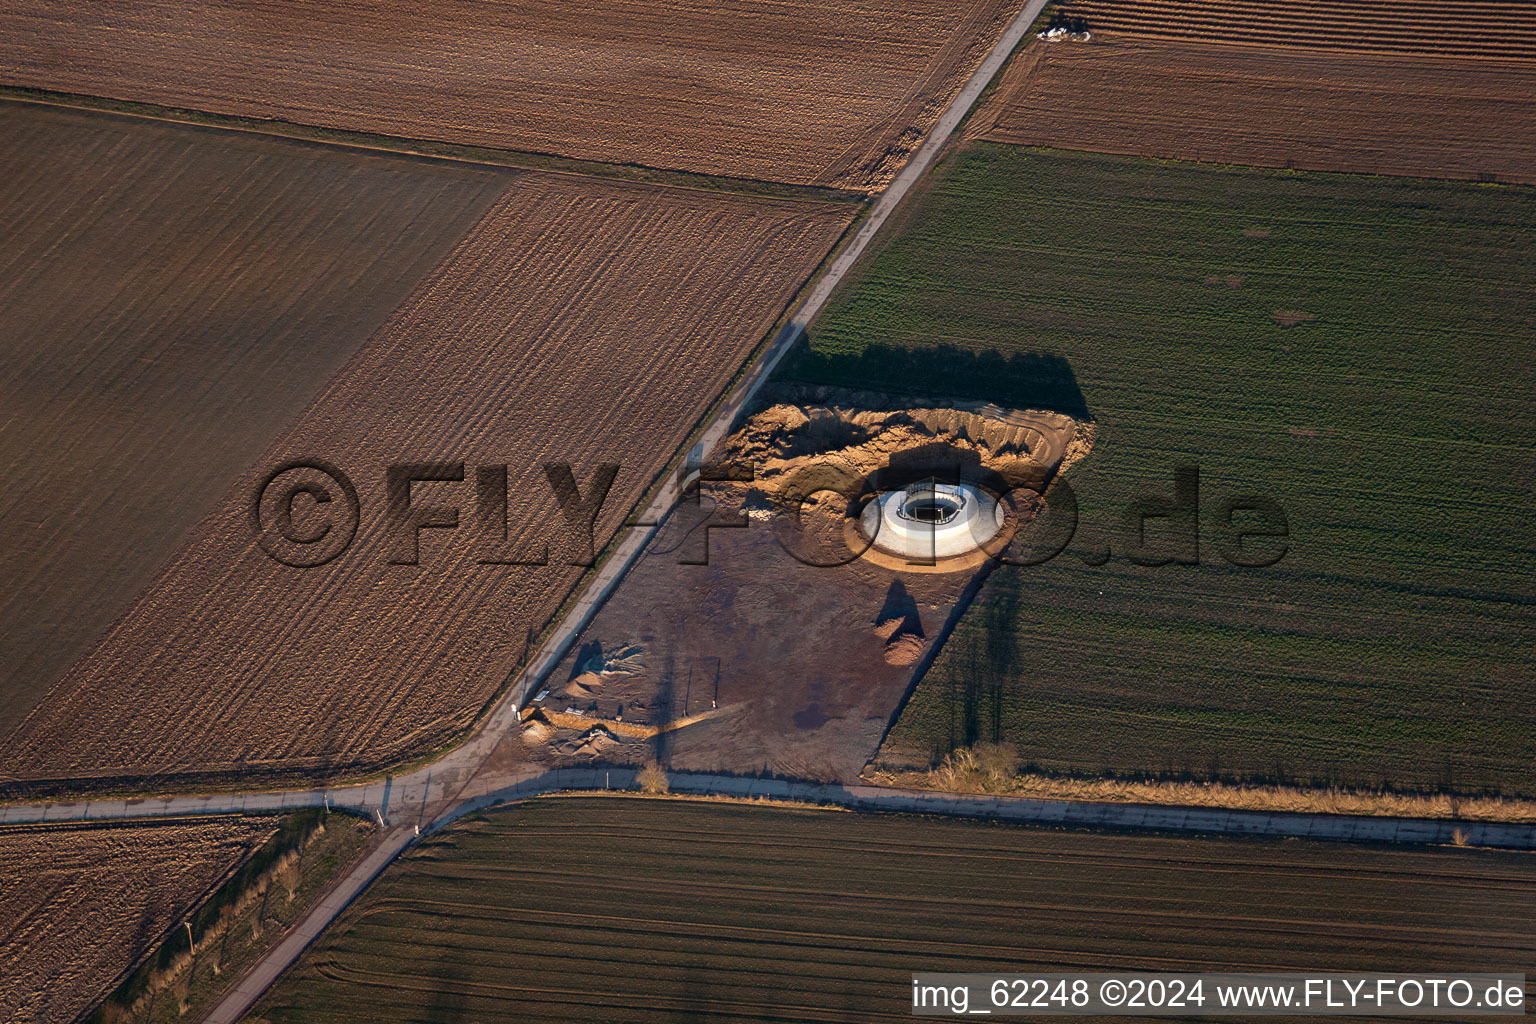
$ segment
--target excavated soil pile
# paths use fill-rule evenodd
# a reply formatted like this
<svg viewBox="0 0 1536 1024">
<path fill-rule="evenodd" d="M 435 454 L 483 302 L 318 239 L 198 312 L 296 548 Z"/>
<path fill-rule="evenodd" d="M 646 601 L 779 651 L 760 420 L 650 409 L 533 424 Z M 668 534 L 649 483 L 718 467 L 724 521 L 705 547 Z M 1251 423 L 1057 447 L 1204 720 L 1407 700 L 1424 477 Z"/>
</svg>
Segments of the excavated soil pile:
<svg viewBox="0 0 1536 1024">
<path fill-rule="evenodd" d="M 749 419 L 724 445 L 724 460 L 752 466 L 755 474 L 748 496 L 749 507 L 785 493 L 785 485 L 813 462 L 837 462 L 881 487 L 906 482 L 898 478 L 907 466 L 920 473 L 927 466 L 955 465 L 1032 478 L 1066 467 L 1086 454 L 1092 443 L 1091 426 L 1055 412 L 1012 410 L 985 403 L 954 403 L 953 407 L 874 411 L 835 405 L 773 405 Z"/>
<path fill-rule="evenodd" d="M 876 624 L 873 631 L 884 644 L 883 658 L 886 662 L 893 665 L 912 665 L 920 658 L 927 645 L 918 625 L 914 627 L 907 616 L 894 616 Z"/>
</svg>

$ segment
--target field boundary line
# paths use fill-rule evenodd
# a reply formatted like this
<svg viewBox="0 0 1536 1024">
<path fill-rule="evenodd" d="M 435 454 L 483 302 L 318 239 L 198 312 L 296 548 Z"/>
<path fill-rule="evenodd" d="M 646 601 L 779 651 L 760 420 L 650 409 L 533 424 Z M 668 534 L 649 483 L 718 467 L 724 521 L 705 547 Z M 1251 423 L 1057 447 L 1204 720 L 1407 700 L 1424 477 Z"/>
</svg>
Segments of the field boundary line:
<svg viewBox="0 0 1536 1024">
<path fill-rule="evenodd" d="M 229 131 L 257 137 L 274 138 L 301 145 L 354 150 L 418 160 L 436 161 L 513 171 L 534 172 L 629 182 L 633 184 L 792 201 L 858 205 L 869 201 L 870 193 L 816 185 L 804 185 L 761 179 L 729 177 L 641 164 L 596 161 L 526 150 L 508 150 L 327 127 L 277 119 L 246 117 L 98 96 L 0 84 L 0 100 L 140 120 L 146 120 L 209 131 Z"/>
</svg>

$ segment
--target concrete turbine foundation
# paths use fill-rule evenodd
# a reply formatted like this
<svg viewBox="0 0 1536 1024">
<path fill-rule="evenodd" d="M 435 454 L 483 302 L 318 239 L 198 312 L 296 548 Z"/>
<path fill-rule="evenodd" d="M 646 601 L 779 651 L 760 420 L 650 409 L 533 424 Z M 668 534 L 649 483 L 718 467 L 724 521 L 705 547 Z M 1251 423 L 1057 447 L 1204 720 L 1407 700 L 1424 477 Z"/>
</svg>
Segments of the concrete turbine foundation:
<svg viewBox="0 0 1536 1024">
<path fill-rule="evenodd" d="M 941 571 L 957 571 L 974 565 L 984 554 L 982 546 L 998 534 L 1005 520 L 1003 509 L 991 495 L 972 485 L 921 481 L 887 493 L 867 505 L 860 518 L 860 530 L 870 542 L 870 552 L 888 557 L 877 561 L 899 560 L 913 567 Z"/>
</svg>

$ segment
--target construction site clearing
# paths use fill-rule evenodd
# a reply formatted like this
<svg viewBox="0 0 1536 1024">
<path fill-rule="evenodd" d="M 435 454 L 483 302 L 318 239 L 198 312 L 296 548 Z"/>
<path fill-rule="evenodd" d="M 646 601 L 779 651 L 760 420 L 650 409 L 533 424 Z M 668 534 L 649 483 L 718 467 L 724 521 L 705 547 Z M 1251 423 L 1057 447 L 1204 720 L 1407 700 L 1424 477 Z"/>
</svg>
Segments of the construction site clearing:
<svg viewBox="0 0 1536 1024">
<path fill-rule="evenodd" d="M 729 438 L 714 469 L 673 508 L 641 556 L 522 714 L 522 739 L 528 758 L 554 767 L 598 761 L 631 766 L 652 761 L 673 769 L 845 781 L 859 777 L 914 684 L 998 556 L 1024 541 L 1043 509 L 1048 480 L 1091 450 L 1092 426 L 1062 414 L 956 401 L 908 409 L 889 396 L 830 389 L 780 389 L 775 395 L 799 400 L 766 403 Z M 996 504 L 1000 527 L 978 557 L 909 559 L 885 553 L 858 525 L 872 502 L 939 477 L 962 480 Z M 1011 493 L 1000 494 L 999 480 L 1030 481 Z"/>
</svg>

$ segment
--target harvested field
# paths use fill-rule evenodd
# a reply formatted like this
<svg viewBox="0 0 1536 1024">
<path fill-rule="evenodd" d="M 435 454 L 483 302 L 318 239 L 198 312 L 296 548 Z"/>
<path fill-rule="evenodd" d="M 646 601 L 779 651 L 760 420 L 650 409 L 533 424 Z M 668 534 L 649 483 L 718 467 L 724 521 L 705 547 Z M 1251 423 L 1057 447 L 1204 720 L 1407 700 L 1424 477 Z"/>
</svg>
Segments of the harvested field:
<svg viewBox="0 0 1536 1024">
<path fill-rule="evenodd" d="M 218 818 L 194 822 L 174 821 L 148 824 L 0 828 L 0 920 L 7 922 L 0 940 L 0 1017 L 12 1023 L 72 1021 L 102 999 L 248 856 L 278 830 L 275 819 Z"/>
<path fill-rule="evenodd" d="M 1469 850 L 1395 850 L 1310 843 L 1077 834 L 935 819 L 660 800 L 546 799 L 453 827 L 397 862 L 257 1005 L 250 1017 L 278 1024 L 389 1020 L 676 1021 L 874 1022 L 907 1019 L 913 971 L 1231 971 L 1350 970 L 1381 971 L 1525 970 L 1536 950 L 1536 896 L 1528 855 Z"/>
<path fill-rule="evenodd" d="M 848 205 L 766 200 L 529 172 L 518 176 L 474 229 L 232 489 L 135 605 L 5 742 L 0 766 L 17 781 L 174 779 L 176 783 L 375 768 L 430 750 L 469 724 L 518 666 L 530 635 L 542 629 L 583 573 L 581 544 L 568 544 L 545 463 L 570 463 L 582 499 L 592 499 L 599 465 L 616 464 L 619 472 L 594 523 L 598 551 L 843 230 L 852 213 Z M 354 480 L 362 523 L 346 552 L 316 568 L 281 565 L 253 541 L 253 500 L 265 478 L 291 460 L 326 462 Z M 464 481 L 419 483 L 407 491 L 413 505 L 462 509 L 462 528 L 420 530 L 418 564 L 410 564 L 417 531 L 387 528 L 386 465 L 462 461 Z M 293 535 L 346 537 L 344 495 L 337 489 L 333 503 L 292 502 Z M 479 497 L 479 466 L 507 465 L 506 511 Z M 547 540 L 549 565 L 506 563 L 537 560 Z"/>
<path fill-rule="evenodd" d="M 834 0 L 734 0 L 728 5 L 640 0 L 606 7 L 600 19 L 586 5 L 539 0 L 478 4 L 455 0 L 424 6 L 399 0 L 378 4 L 334 3 L 321 10 L 299 0 L 269 0 L 255 7 L 214 3 L 175 5 L 115 2 L 65 11 L 47 0 L 28 0 L 0 12 L 0 83 L 374 133 L 765 180 L 875 190 L 885 185 L 1001 32 L 1017 6 L 1007 0 L 888 2 L 851 8 Z"/>
<path fill-rule="evenodd" d="M 1152 38 L 1187 39 L 1261 46 L 1303 47 L 1343 52 L 1369 52 L 1510 60 L 1536 60 L 1536 8 L 1521 0 L 1297 0 L 1281 6 L 1261 0 L 1075 0 L 1060 7 L 1064 13 L 1085 18 L 1092 33 L 1132 34 Z"/>
<path fill-rule="evenodd" d="M 240 475 L 507 186 L 507 174 L 18 103 L 0 103 L 0 217 L 6 240 L 0 258 L 0 453 L 7 480 L 0 506 L 0 736 L 15 726 L 122 612 Z"/>
<path fill-rule="evenodd" d="M 1004 83 L 970 127 L 970 135 L 995 141 L 1102 152 L 1305 169 L 1536 184 L 1536 64 L 1344 53 L 1327 50 L 1269 49 L 1181 39 L 1151 41 L 1131 36 L 1082 44 L 1035 43 L 1011 64 Z"/>
<path fill-rule="evenodd" d="M 891 242 L 832 303 L 783 370 L 792 379 L 889 390 L 917 380 L 941 393 L 1022 406 L 1050 372 L 1084 400 L 1098 427 L 1093 455 L 1067 477 L 1077 494 L 1078 532 L 1063 554 L 1043 565 L 995 570 L 910 700 L 881 754 L 889 764 L 929 766 L 954 747 L 998 739 L 1017 745 L 1026 765 L 1085 775 L 1143 772 L 1536 796 L 1536 562 L 1536 368 L 1526 356 L 1536 275 L 1536 192 L 1523 187 L 1210 167 L 975 143 L 955 155 Z M 1177 466 L 1199 467 L 1199 565 L 1134 565 L 1176 554 L 1172 531 L 1153 521 L 1143 547 L 1127 517 L 1142 498 L 1171 499 Z M 1236 566 L 1223 503 L 1239 495 L 1266 495 L 1280 506 L 1290 531 L 1279 561 L 1265 568 Z M 1314 319 L 1285 328 L 1276 311 L 1307 311 Z"/>
</svg>

